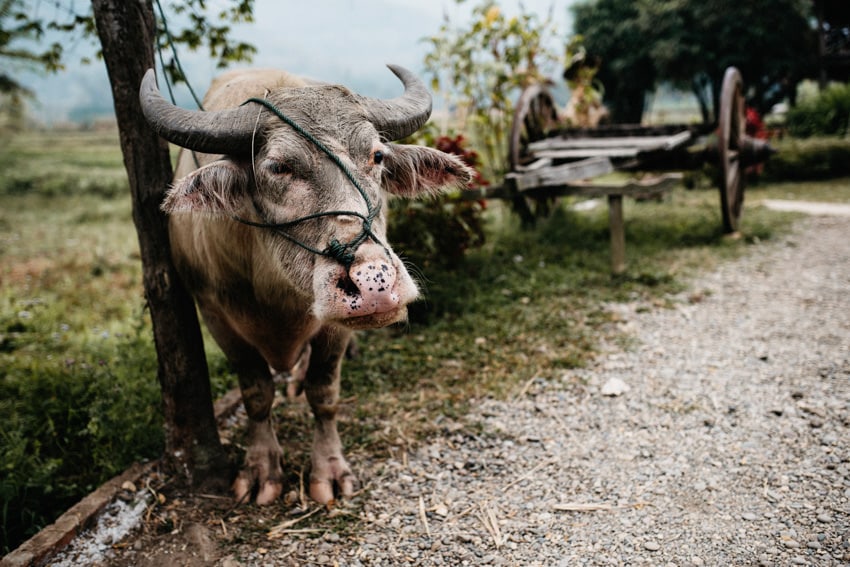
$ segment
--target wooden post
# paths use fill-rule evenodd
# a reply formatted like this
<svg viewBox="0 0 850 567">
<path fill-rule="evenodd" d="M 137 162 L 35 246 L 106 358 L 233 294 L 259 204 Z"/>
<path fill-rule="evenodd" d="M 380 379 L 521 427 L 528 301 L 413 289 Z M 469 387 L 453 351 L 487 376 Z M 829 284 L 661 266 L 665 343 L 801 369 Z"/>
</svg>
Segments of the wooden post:
<svg viewBox="0 0 850 567">
<path fill-rule="evenodd" d="M 525 197 L 519 189 L 515 178 L 506 178 L 504 184 L 508 189 L 510 195 L 514 210 L 520 217 L 522 227 L 528 229 L 533 227 L 536 223 L 536 219 Z"/>
<path fill-rule="evenodd" d="M 626 268 L 625 259 L 625 235 L 623 209 L 623 196 L 618 194 L 612 194 L 608 196 L 609 208 L 609 227 L 611 247 L 611 267 L 612 275 L 616 276 L 624 273 Z"/>
<path fill-rule="evenodd" d="M 227 485 L 229 466 L 217 432 L 202 336 L 193 300 L 181 282 L 172 264 L 166 215 L 160 209 L 165 187 L 172 181 L 172 168 L 167 144 L 150 129 L 143 116 L 138 94 L 141 80 L 146 70 L 154 67 L 155 19 L 151 0 L 92 0 L 92 7 L 112 90 L 121 146 L 132 195 L 134 221 L 140 245 L 145 295 L 153 324 L 154 340 L 158 357 L 158 377 L 161 387 L 165 421 L 166 461 L 191 483 L 209 489 Z"/>
</svg>

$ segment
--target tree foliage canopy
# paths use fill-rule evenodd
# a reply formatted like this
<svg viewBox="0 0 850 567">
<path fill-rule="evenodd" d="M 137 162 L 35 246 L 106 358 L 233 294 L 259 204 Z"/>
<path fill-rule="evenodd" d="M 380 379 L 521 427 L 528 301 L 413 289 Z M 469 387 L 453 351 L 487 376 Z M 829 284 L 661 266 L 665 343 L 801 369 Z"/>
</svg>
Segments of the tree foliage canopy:
<svg viewBox="0 0 850 567">
<path fill-rule="evenodd" d="M 53 42 L 49 46 L 36 49 L 25 45 L 31 45 L 44 37 L 46 24 L 38 20 L 29 18 L 25 10 L 27 6 L 25 0 L 0 0 L 0 61 L 2 65 L 0 72 L 0 109 L 5 107 L 12 113 L 20 112 L 23 97 L 30 97 L 34 94 L 18 81 L 12 73 L 12 61 L 19 66 L 41 68 L 51 71 L 61 68 L 62 46 L 60 42 Z"/>
<path fill-rule="evenodd" d="M 425 40 L 431 48 L 425 59 L 425 67 L 431 78 L 432 87 L 448 96 L 449 102 L 457 108 L 464 119 L 464 129 L 471 129 L 484 152 L 488 176 L 495 177 L 507 171 L 507 136 L 513 111 L 513 101 L 521 89 L 529 84 L 544 81 L 556 71 L 561 62 L 560 54 L 550 47 L 557 34 L 550 18 L 542 18 L 520 6 L 519 14 L 511 15 L 502 10 L 496 0 L 481 0 L 472 7 L 472 19 L 469 25 L 456 26 L 446 17 L 438 32 Z M 465 0 L 455 0 L 459 5 Z"/>
<path fill-rule="evenodd" d="M 660 82 L 668 82 L 678 87 L 692 89 L 702 104 L 704 117 L 708 119 L 709 96 L 715 108 L 725 67 L 735 66 L 742 72 L 747 85 L 749 103 L 763 111 L 788 94 L 797 82 L 813 70 L 817 49 L 814 32 L 810 23 L 811 3 L 806 0 L 640 0 L 586 0 L 574 6 L 575 32 L 584 36 L 586 50 L 604 59 L 598 77 L 606 87 L 607 101 L 617 122 L 638 122 L 643 109 L 644 95 Z"/>
<path fill-rule="evenodd" d="M 0 95 L 19 101 L 22 96 L 32 96 L 31 92 L 14 77 L 14 69 L 40 69 L 51 73 L 63 69 L 67 58 L 62 41 L 56 39 L 45 46 L 48 37 L 56 37 L 55 32 L 73 33 L 94 40 L 96 35 L 94 17 L 89 3 L 84 3 L 82 9 L 77 8 L 80 3 L 67 0 L 40 1 L 36 0 L 0 0 L 0 60 L 3 69 L 0 73 Z M 216 9 L 209 0 L 153 0 L 158 18 L 158 44 L 163 68 L 173 82 L 186 82 L 176 56 L 177 46 L 184 46 L 191 50 L 208 49 L 209 55 L 220 69 L 235 61 L 250 61 L 256 50 L 252 45 L 232 39 L 232 24 L 253 21 L 253 0 L 229 0 L 215 3 Z"/>
</svg>

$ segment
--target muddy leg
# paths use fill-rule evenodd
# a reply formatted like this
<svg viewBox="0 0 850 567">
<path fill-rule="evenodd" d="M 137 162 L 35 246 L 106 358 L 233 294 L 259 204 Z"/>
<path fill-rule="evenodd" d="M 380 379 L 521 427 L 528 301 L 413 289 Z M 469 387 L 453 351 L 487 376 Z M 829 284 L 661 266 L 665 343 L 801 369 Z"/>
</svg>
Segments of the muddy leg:
<svg viewBox="0 0 850 567">
<path fill-rule="evenodd" d="M 238 376 L 244 406 L 248 417 L 247 436 L 247 448 L 244 463 L 232 487 L 236 498 L 240 501 L 247 500 L 256 486 L 257 490 L 256 503 L 263 506 L 272 502 L 282 493 L 282 451 L 275 434 L 271 412 L 275 391 L 273 379 L 268 364 L 258 351 L 245 341 L 217 313 L 201 308 L 207 325 L 228 359 Z"/>
<path fill-rule="evenodd" d="M 341 362 L 350 336 L 350 332 L 325 328 L 312 341 L 312 351 L 305 382 L 306 396 L 314 414 L 316 422 L 311 456 L 312 468 L 310 479 L 310 495 L 315 501 L 325 504 L 334 499 L 334 486 L 344 498 L 351 496 L 356 488 L 357 481 L 343 455 L 341 442 L 337 430 L 336 420 Z"/>
<path fill-rule="evenodd" d="M 282 451 L 275 434 L 271 409 L 275 391 L 273 380 L 267 364 L 258 354 L 255 360 L 245 361 L 236 368 L 238 375 L 243 401 L 248 417 L 248 445 L 244 464 L 232 486 L 237 500 L 248 499 L 253 488 L 257 487 L 256 504 L 261 505 L 269 504 L 279 497 L 282 491 Z"/>
</svg>

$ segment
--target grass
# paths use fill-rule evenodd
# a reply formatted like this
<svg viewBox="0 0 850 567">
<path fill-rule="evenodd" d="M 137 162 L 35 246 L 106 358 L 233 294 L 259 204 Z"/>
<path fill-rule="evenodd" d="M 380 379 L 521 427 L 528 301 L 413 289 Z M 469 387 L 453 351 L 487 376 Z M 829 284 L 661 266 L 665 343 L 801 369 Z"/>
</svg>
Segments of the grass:
<svg viewBox="0 0 850 567">
<path fill-rule="evenodd" d="M 138 459 L 158 457 L 163 442 L 154 349 L 141 287 L 141 270 L 126 185 L 115 133 L 50 133 L 17 135 L 0 148 L 0 440 L 0 547 L 7 552 L 97 485 Z M 386 329 L 358 334 L 361 356 L 345 364 L 342 391 L 351 415 L 341 426 L 348 449 L 379 456 L 429 433 L 446 417 L 459 416 L 474 398 L 515 396 L 533 379 L 560 379 L 592 358 L 602 336 L 613 334 L 607 302 L 641 301 L 664 306 L 670 293 L 684 289 L 689 275 L 745 251 L 751 243 L 771 239 L 787 230 L 794 216 L 772 212 L 754 205 L 763 198 L 850 200 L 850 186 L 845 179 L 812 183 L 759 185 L 748 189 L 742 240 L 722 237 L 717 190 L 674 191 L 664 203 L 625 203 L 628 276 L 613 280 L 609 274 L 607 207 L 580 213 L 562 209 L 531 231 L 521 230 L 517 219 L 499 203 L 488 203 L 488 239 L 484 247 L 471 251 L 455 269 L 426 272 L 427 299 L 412 308 L 413 322 L 405 329 Z M 235 383 L 219 350 L 207 341 L 215 393 L 221 394 Z M 281 421 L 280 437 L 309 438 L 309 417 Z"/>
</svg>

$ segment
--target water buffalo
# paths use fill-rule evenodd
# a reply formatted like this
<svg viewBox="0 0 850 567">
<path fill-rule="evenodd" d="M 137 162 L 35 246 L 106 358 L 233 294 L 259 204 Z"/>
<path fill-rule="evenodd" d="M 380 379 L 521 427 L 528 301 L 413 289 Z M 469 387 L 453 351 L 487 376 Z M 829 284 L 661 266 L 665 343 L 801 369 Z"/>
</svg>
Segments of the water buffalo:
<svg viewBox="0 0 850 567">
<path fill-rule="evenodd" d="M 472 172 L 455 157 L 430 148 L 390 143 L 412 134 L 424 124 L 431 113 L 431 97 L 422 82 L 407 69 L 389 66 L 404 85 L 404 94 L 387 100 L 359 96 L 342 86 L 316 83 L 280 71 L 264 70 L 233 71 L 215 80 L 204 100 L 204 112 L 175 107 L 160 95 L 152 69 L 145 76 L 139 92 L 146 120 L 164 138 L 191 151 L 182 150 L 163 208 L 169 215 L 170 238 L 176 269 L 192 293 L 210 331 L 237 373 L 248 418 L 248 446 L 244 465 L 232 487 L 240 500 L 255 491 L 258 505 L 273 502 L 282 492 L 282 451 L 275 434 L 271 413 L 274 387 L 271 369 L 291 369 L 303 352 L 310 352 L 303 388 L 315 418 L 309 495 L 321 504 L 353 493 L 357 481 L 344 457 L 336 423 L 341 361 L 353 330 L 379 327 L 406 320 L 407 306 L 420 292 L 404 265 L 386 241 L 386 194 L 417 196 L 468 184 Z"/>
</svg>

